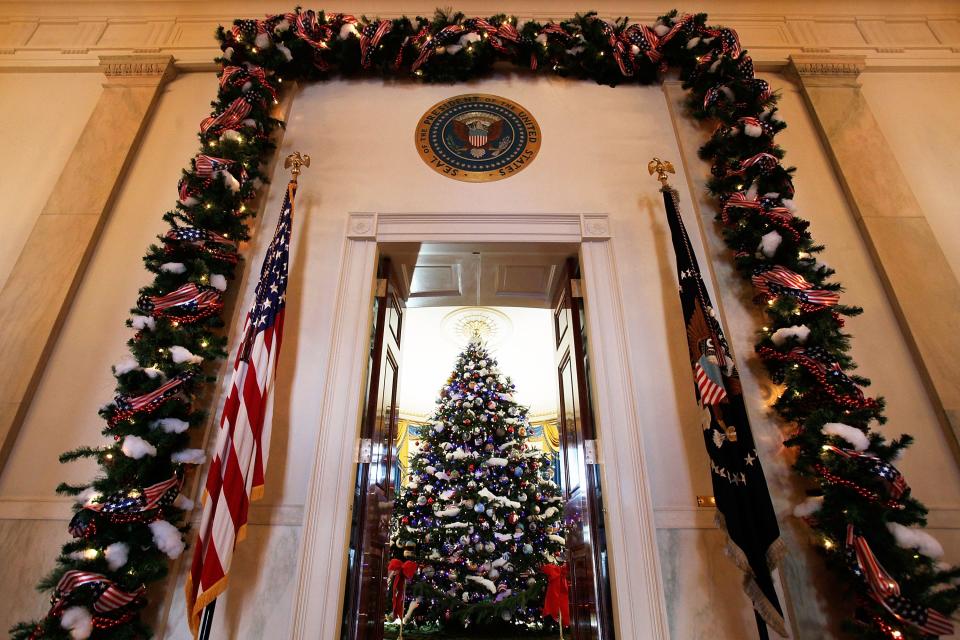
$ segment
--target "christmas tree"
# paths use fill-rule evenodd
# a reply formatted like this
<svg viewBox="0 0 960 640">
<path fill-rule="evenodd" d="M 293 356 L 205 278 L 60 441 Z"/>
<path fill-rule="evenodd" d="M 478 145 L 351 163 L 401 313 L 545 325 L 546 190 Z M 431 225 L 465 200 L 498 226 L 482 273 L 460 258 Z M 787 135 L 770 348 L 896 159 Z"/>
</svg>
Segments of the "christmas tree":
<svg viewBox="0 0 960 640">
<path fill-rule="evenodd" d="M 500 626 L 536 629 L 550 624 L 540 615 L 548 579 L 542 567 L 563 563 L 562 498 L 548 456 L 530 444 L 527 409 L 514 402 L 514 386 L 478 339 L 473 339 L 459 356 L 454 370 L 441 392 L 431 423 L 422 428 L 419 449 L 411 455 L 408 474 L 396 498 L 391 542 L 395 564 L 415 562 L 417 569 L 406 588 L 405 623 L 446 628 L 461 626 Z"/>
</svg>

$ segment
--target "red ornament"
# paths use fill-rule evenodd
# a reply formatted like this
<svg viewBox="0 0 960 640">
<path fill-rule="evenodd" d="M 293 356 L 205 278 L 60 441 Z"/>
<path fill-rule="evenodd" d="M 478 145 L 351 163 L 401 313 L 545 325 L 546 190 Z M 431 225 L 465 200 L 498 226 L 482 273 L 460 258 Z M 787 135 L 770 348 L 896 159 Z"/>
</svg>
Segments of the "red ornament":
<svg viewBox="0 0 960 640">
<path fill-rule="evenodd" d="M 464 424 L 467 425 L 471 424 L 471 420 L 468 418 L 464 420 Z"/>
<path fill-rule="evenodd" d="M 408 524 L 409 522 L 409 517 L 405 516 L 403 518 L 402 516 L 401 522 L 404 524 Z"/>
<path fill-rule="evenodd" d="M 468 470 L 471 472 L 473 472 L 475 468 L 476 467 L 472 464 L 471 464 L 468 466 Z"/>
<path fill-rule="evenodd" d="M 427 501 L 428 504 L 433 504 L 434 500 L 433 498 L 428 498 Z"/>
</svg>

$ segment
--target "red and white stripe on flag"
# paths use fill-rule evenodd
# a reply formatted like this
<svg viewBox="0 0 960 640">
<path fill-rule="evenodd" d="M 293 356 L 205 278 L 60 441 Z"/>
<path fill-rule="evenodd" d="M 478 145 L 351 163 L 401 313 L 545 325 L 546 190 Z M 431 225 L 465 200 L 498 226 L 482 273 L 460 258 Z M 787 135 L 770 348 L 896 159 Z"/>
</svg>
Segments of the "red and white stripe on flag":
<svg viewBox="0 0 960 640">
<path fill-rule="evenodd" d="M 202 611 L 226 589 L 235 543 L 244 538 L 250 502 L 262 498 L 266 463 L 269 451 L 273 398 L 273 385 L 283 330 L 285 293 L 289 260 L 289 244 L 295 183 L 290 182 L 276 232 L 264 260 L 255 300 L 246 318 L 242 333 L 243 339 L 236 359 L 229 393 L 222 412 L 220 427 L 203 495 L 203 510 L 186 589 L 189 621 L 193 632 L 197 634 Z"/>
<path fill-rule="evenodd" d="M 703 406 L 716 405 L 726 398 L 726 393 L 724 388 L 711 380 L 704 369 L 698 361 L 694 367 L 695 379 L 700 397 L 701 402 Z"/>
</svg>

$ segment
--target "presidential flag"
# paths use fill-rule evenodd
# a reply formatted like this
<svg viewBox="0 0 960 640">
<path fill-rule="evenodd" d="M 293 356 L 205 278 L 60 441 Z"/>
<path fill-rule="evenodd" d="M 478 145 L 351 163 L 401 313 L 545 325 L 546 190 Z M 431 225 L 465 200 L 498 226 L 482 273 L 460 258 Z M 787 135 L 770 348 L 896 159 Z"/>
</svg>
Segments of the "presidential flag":
<svg viewBox="0 0 960 640">
<path fill-rule="evenodd" d="M 776 518 L 747 417 L 736 366 L 705 287 L 693 249 L 678 210 L 676 192 L 666 185 L 662 191 L 676 257 L 680 293 L 696 397 L 702 413 L 701 425 L 710 462 L 712 483 L 716 502 L 718 527 L 727 534 L 727 552 L 744 574 L 744 588 L 756 611 L 773 630 L 786 638 L 784 619 L 770 573 L 784 552 Z"/>
<path fill-rule="evenodd" d="M 191 628 L 197 634 L 203 609 L 226 589 L 235 543 L 244 537 L 250 501 L 262 497 L 265 471 L 270 441 L 274 377 L 281 344 L 289 266 L 289 250 L 296 183 L 291 181 L 288 185 L 276 231 L 264 259 L 254 301 L 245 319 L 242 341 L 236 358 L 230 390 L 223 409 L 217 441 L 203 496 L 203 512 L 194 551 L 192 566 L 186 584 L 187 609 Z"/>
</svg>

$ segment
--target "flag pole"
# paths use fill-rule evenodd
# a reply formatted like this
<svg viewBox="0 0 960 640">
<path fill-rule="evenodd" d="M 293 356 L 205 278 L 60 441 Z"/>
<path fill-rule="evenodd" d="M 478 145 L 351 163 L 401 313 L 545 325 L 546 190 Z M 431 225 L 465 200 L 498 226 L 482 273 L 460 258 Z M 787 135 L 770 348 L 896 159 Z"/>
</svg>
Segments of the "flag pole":
<svg viewBox="0 0 960 640">
<path fill-rule="evenodd" d="M 217 600 L 213 599 L 204 609 L 201 618 L 198 640 L 208 640 L 212 629 L 212 622 L 214 615 L 215 608 Z"/>
<path fill-rule="evenodd" d="M 290 209 L 289 213 L 292 214 L 292 202 L 298 177 L 301 172 L 301 167 L 309 167 L 311 163 L 310 155 L 295 152 L 285 157 L 284 168 L 291 170 L 291 178 L 287 190 L 287 198 L 284 202 L 289 204 Z M 214 597 L 203 609 L 197 634 L 197 640 L 209 640 L 211 632 L 217 599 Z M 254 335 L 254 326 L 251 324 L 241 342 L 238 352 L 238 361 L 248 362 Z M 193 621 L 193 603 L 196 596 L 196 591 L 192 595 L 188 591 L 188 614 Z M 264 259 L 264 264 L 271 257 L 269 250 L 267 255 Z M 280 232 L 280 226 L 274 239 L 275 244 Z M 236 368 L 233 373 L 236 377 Z M 276 286 L 272 289 L 276 292 Z"/>
<path fill-rule="evenodd" d="M 651 176 L 656 173 L 656 179 L 662 184 L 661 189 L 664 193 L 673 192 L 673 188 L 668 183 L 668 178 L 667 174 L 675 174 L 675 169 L 671 162 L 654 157 L 648 164 L 648 171 Z M 755 620 L 760 640 L 769 640 L 769 636 L 767 624 L 757 608 L 754 605 Z M 679 218 L 679 212 L 677 214 Z"/>
</svg>

